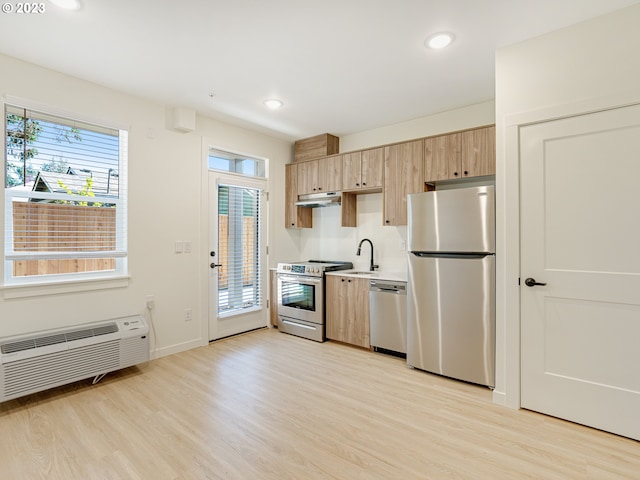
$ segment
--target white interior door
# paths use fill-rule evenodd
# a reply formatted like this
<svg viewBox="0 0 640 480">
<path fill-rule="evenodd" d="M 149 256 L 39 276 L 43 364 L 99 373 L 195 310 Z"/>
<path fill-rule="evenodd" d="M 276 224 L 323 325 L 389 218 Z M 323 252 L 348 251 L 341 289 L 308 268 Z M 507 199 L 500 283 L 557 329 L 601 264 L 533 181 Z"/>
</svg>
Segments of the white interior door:
<svg viewBox="0 0 640 480">
<path fill-rule="evenodd" d="M 520 147 L 521 169 L 521 400 L 523 407 L 640 440 L 640 196 L 640 106 L 633 106 L 521 127 Z M 547 285 L 527 286 L 523 283 L 528 277 Z"/>
<path fill-rule="evenodd" d="M 266 248 L 266 210 L 265 193 L 266 181 L 261 179 L 244 179 L 237 176 L 208 172 L 209 220 L 209 340 L 214 340 L 266 326 L 268 319 L 265 298 L 267 273 Z"/>
</svg>

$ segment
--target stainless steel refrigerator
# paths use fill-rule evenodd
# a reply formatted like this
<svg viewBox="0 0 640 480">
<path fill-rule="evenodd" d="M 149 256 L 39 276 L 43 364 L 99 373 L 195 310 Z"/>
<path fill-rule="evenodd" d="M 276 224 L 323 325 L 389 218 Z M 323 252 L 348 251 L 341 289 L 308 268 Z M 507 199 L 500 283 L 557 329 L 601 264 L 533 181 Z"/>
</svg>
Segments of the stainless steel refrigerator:
<svg viewBox="0 0 640 480">
<path fill-rule="evenodd" d="M 412 194 L 408 196 L 408 297 L 407 362 L 411 367 L 490 387 L 495 387 L 495 197 L 493 186 L 479 186 Z"/>
</svg>

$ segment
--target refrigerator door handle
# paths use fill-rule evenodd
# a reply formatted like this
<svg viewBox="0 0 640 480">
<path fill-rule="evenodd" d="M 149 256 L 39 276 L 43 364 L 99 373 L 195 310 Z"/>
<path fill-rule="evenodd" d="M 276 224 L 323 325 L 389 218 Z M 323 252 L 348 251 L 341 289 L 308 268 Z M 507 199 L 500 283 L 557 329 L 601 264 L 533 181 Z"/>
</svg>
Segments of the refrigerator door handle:
<svg viewBox="0 0 640 480">
<path fill-rule="evenodd" d="M 494 256 L 494 253 L 482 252 L 456 253 L 444 252 L 411 252 L 414 256 L 422 258 L 449 258 L 472 259 L 479 259 L 483 258 L 487 256 Z"/>
</svg>

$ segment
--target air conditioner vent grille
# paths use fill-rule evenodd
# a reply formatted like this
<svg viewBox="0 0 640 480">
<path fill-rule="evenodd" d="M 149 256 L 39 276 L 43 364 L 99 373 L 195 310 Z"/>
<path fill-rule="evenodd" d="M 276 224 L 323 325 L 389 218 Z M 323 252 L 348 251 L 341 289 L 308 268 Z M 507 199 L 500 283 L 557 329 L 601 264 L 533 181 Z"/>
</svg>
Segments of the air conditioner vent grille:
<svg viewBox="0 0 640 480">
<path fill-rule="evenodd" d="M 4 368 L 4 375 L 3 396 L 12 397 L 39 389 L 56 386 L 73 381 L 80 380 L 101 373 L 105 373 L 119 368 L 120 362 L 119 340 L 113 340 L 106 343 L 45 355 L 24 361 L 7 364 Z"/>
<path fill-rule="evenodd" d="M 14 353 L 26 350 L 68 342 L 86 338 L 114 333 L 118 331 L 118 325 L 115 322 L 104 325 L 98 326 L 94 328 L 84 328 L 64 333 L 43 336 L 0 345 L 0 350 L 2 354 Z"/>
<path fill-rule="evenodd" d="M 34 339 L 35 344 L 35 348 L 37 348 L 51 345 L 58 344 L 66 342 L 65 334 L 57 334 L 53 335 L 39 337 Z"/>
<path fill-rule="evenodd" d="M 36 348 L 35 339 L 26 340 L 5 344 L 0 346 L 0 350 L 2 354 L 7 354 Z"/>
</svg>

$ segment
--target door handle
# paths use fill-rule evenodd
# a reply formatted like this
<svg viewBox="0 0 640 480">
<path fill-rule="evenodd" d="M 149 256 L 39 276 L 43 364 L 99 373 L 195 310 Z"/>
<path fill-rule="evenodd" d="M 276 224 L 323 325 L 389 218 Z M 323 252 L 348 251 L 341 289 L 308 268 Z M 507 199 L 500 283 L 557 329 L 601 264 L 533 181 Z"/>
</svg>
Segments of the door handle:
<svg viewBox="0 0 640 480">
<path fill-rule="evenodd" d="M 547 284 L 548 283 L 535 282 L 537 281 L 533 278 L 530 277 L 525 279 L 525 285 L 529 287 L 540 286 L 546 286 Z"/>
<path fill-rule="evenodd" d="M 212 269 L 218 267 L 222 266 L 222 264 L 211 263 L 210 266 Z"/>
</svg>

